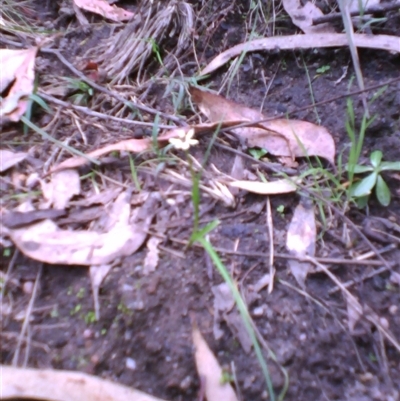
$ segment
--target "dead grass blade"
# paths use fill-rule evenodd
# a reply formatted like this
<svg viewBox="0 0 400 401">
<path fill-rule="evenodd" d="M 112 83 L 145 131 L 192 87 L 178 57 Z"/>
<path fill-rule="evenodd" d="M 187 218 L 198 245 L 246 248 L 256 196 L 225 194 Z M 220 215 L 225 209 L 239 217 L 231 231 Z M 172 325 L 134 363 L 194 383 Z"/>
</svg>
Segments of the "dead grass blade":
<svg viewBox="0 0 400 401">
<path fill-rule="evenodd" d="M 214 58 L 199 74 L 204 75 L 209 74 L 216 70 L 233 58 L 238 56 L 243 52 L 249 52 L 267 50 L 274 50 L 278 49 L 282 50 L 301 49 L 320 48 L 341 47 L 350 45 L 346 34 L 323 33 L 318 34 L 296 35 L 283 36 L 258 39 L 237 45 L 225 51 Z M 396 53 L 400 53 L 400 38 L 388 35 L 376 35 L 354 34 L 354 43 L 356 47 L 384 50 Z"/>
<path fill-rule="evenodd" d="M 291 180 L 286 179 L 282 179 L 268 182 L 250 181 L 241 180 L 230 182 L 229 186 L 245 190 L 249 192 L 264 195 L 273 195 L 294 192 L 297 190 L 296 184 L 292 181 L 297 179 L 293 176 Z"/>
</svg>

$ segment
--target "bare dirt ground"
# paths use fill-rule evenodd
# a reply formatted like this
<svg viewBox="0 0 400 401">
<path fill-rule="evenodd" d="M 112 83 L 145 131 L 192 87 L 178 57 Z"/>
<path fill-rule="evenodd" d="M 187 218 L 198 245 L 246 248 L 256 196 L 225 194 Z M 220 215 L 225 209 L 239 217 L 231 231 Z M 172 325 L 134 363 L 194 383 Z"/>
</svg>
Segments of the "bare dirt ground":
<svg viewBox="0 0 400 401">
<path fill-rule="evenodd" d="M 21 318 L 31 298 L 30 286 L 41 269 L 38 292 L 30 316 L 27 340 L 22 343 L 19 362 L 31 367 L 78 370 L 116 381 L 168 400 L 197 400 L 201 395 L 199 379 L 196 372 L 191 335 L 191 316 L 195 316 L 201 331 L 221 364 L 237 377 L 238 393 L 243 401 L 268 399 L 265 384 L 254 351 L 246 351 L 236 325 L 220 322 L 223 335 L 218 341 L 214 336 L 214 288 L 223 281 L 202 247 L 185 247 L 193 228 L 190 189 L 149 173 L 139 173 L 143 191 L 157 191 L 162 194 L 150 231 L 162 237 L 160 259 L 156 271 L 143 275 L 145 247 L 115 265 L 100 288 L 100 321 L 93 321 L 94 308 L 88 267 L 46 265 L 29 259 L 12 247 L 3 252 L 1 267 L 5 273 L 12 263 L 5 299 L 12 310 L 1 322 L 1 364 L 12 364 L 22 323 Z M 289 385 L 284 399 L 288 401 L 325 400 L 377 401 L 400 400 L 400 354 L 367 319 L 359 319 L 352 334 L 347 325 L 348 314 L 345 299 L 334 283 L 323 273 L 310 274 L 302 290 L 288 270 L 285 244 L 287 228 L 300 197 L 292 194 L 271 197 L 275 252 L 276 281 L 271 295 L 265 288 L 256 293 L 256 283 L 267 272 L 268 236 L 266 231 L 265 196 L 239 192 L 236 208 L 230 208 L 204 194 L 201 198 L 200 214 L 203 224 L 217 218 L 222 222 L 209 236 L 243 295 L 259 334 L 276 356 L 276 362 L 268 359 L 271 377 L 277 395 L 285 385 L 281 367 L 288 372 Z M 292 111 L 291 117 L 316 123 L 318 118 L 334 137 L 338 155 L 348 149 L 349 141 L 345 127 L 347 111 L 345 93 L 357 90 L 349 49 L 344 48 L 317 50 L 260 52 L 247 54 L 225 95 L 232 100 L 263 111 L 268 116 Z M 194 3 L 194 9 L 205 19 L 197 21 L 195 46 L 181 55 L 182 72 L 186 76 L 194 75 L 193 50 L 203 65 L 218 53 L 247 39 L 249 2 L 238 1 L 204 5 Z M 330 263 L 330 268 L 341 282 L 355 281 L 349 288 L 366 310 L 372 310 L 396 340 L 400 341 L 400 284 L 392 283 L 390 268 L 374 274 L 383 265 L 349 264 Z M 58 19 L 61 2 L 34 2 L 34 16 L 63 33 L 54 46 L 75 66 L 84 53 L 108 35 L 110 30 L 101 18 L 90 15 L 91 29 L 83 31 L 73 15 Z M 368 129 L 362 156 L 364 161 L 373 150 L 382 150 L 385 160 L 400 161 L 400 81 L 391 84 L 369 109 L 376 118 Z M 400 227 L 400 195 L 399 176 L 387 178 L 393 199 L 389 207 L 383 207 L 372 197 L 369 209 L 351 208 L 346 214 L 369 238 L 378 249 L 393 245 L 383 256 L 393 270 L 400 274 L 399 231 L 383 228 L 394 237 L 370 237 L 367 227 L 372 217 L 380 217 Z M 73 136 L 70 144 L 84 152 L 121 139 L 151 134 L 151 129 L 131 128 L 113 121 L 101 121 L 81 115 L 81 128 L 86 132 L 86 145 L 78 137 L 72 116 L 62 112 L 53 135 L 61 141 Z M 316 256 L 352 260 L 358 255 L 370 251 L 369 246 L 349 228 L 354 239 L 349 249 L 340 242 L 344 223 L 339 216 L 331 216 L 334 222 L 326 232 L 320 224 Z M 360 49 L 359 55 L 366 88 L 400 77 L 400 55 L 371 49 Z M 2 134 L 2 144 L 24 151 L 35 145 L 34 155 L 39 169 L 48 159 L 53 146 L 33 133 L 21 138 L 21 129 L 14 125 Z M 133 188 L 129 158 L 110 156 L 98 170 L 113 182 L 95 176 L 98 185 L 113 188 L 120 183 Z M 56 76 L 73 76 L 53 54 L 41 53 L 38 61 L 39 85 Z M 148 89 L 143 103 L 167 113 L 173 113 L 173 107 L 162 83 L 158 82 Z M 209 161 L 229 175 L 235 154 L 214 146 Z M 2 207 L 10 210 L 20 202 L 7 195 L 24 193 L 2 180 Z M 376 30 L 400 37 L 400 14 L 393 12 L 387 22 Z M 85 208 L 71 205 L 69 213 L 77 217 L 75 227 L 87 227 L 92 219 Z M 280 10 L 275 32 L 296 33 L 290 20 Z M 228 68 L 224 66 L 207 81 L 211 89 L 219 90 Z M 191 153 L 201 162 L 210 137 L 204 135 Z M 106 112 L 116 105 L 109 100 L 98 100 L 95 95 L 87 104 Z M 359 124 L 363 111 L 361 97 L 353 96 L 355 114 Z M 39 109 L 32 119 L 41 127 L 49 121 L 49 116 Z M 147 69 L 148 79 L 158 71 L 154 60 Z M 93 205 L 93 216 L 101 214 L 105 206 Z M 259 34 L 266 34 L 267 27 L 256 23 Z M 299 171 L 308 169 L 307 161 L 299 161 Z M 316 71 L 323 66 L 330 66 L 322 75 Z M 254 162 L 246 161 L 246 168 L 254 170 Z M 90 167 L 83 167 L 80 174 L 90 174 Z M 241 150 L 240 145 L 233 140 L 230 146 Z M 318 105 L 322 101 L 335 98 L 332 102 Z M 191 117 L 191 112 L 185 109 L 182 113 Z M 82 185 L 90 189 L 89 179 Z M 317 107 L 303 108 L 314 102 Z M 312 83 L 312 96 L 307 73 Z M 176 199 L 172 207 L 169 197 Z M 214 14 L 214 23 L 207 26 Z M 127 0 L 121 6 L 131 6 Z"/>
</svg>

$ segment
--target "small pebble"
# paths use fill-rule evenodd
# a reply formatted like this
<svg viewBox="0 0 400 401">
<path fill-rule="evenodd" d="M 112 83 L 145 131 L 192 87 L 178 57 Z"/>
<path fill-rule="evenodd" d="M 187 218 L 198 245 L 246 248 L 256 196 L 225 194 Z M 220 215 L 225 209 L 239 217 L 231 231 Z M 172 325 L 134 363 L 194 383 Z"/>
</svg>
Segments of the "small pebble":
<svg viewBox="0 0 400 401">
<path fill-rule="evenodd" d="M 99 363 L 100 359 L 98 355 L 96 354 L 95 354 L 91 356 L 90 361 L 95 365 L 97 365 Z"/>
<path fill-rule="evenodd" d="M 33 290 L 34 284 L 32 281 L 26 281 L 25 283 L 24 281 L 22 288 L 24 293 L 28 295 L 31 295 Z"/>
<path fill-rule="evenodd" d="M 301 335 L 300 333 L 299 340 L 303 342 L 304 341 L 307 339 L 307 335 L 304 333 L 302 333 Z"/>
<path fill-rule="evenodd" d="M 126 368 L 132 370 L 136 370 L 137 366 L 137 364 L 135 360 L 131 358 L 127 357 L 129 358 L 126 358 Z"/>
<path fill-rule="evenodd" d="M 254 308 L 253 312 L 253 316 L 255 317 L 259 317 L 263 315 L 264 314 L 264 310 L 263 306 L 259 306 L 259 307 Z"/>
<path fill-rule="evenodd" d="M 386 329 L 390 328 L 389 327 L 389 323 L 387 319 L 383 317 L 382 316 L 379 320 L 381 325 Z"/>
<path fill-rule="evenodd" d="M 192 383 L 192 379 L 191 376 L 187 375 L 180 383 L 180 388 L 185 391 L 189 389 Z"/>
<path fill-rule="evenodd" d="M 391 305 L 389 308 L 389 312 L 391 315 L 395 315 L 398 311 L 398 306 L 396 305 Z"/>
<path fill-rule="evenodd" d="M 86 339 L 88 339 L 92 337 L 93 335 L 93 334 L 92 330 L 88 329 L 85 329 L 83 333 L 83 337 Z"/>
</svg>

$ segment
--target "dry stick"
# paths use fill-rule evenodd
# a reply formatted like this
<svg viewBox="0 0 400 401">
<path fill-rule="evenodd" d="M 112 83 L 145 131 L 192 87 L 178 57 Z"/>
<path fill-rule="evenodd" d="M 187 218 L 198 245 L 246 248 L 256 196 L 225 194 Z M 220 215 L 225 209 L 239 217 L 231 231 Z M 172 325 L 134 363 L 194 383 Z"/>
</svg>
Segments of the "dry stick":
<svg viewBox="0 0 400 401">
<path fill-rule="evenodd" d="M 350 15 L 349 6 L 349 0 L 339 0 L 338 2 L 342 14 L 344 26 L 348 41 L 348 44 L 352 58 L 354 68 L 358 84 L 361 90 L 365 90 L 365 87 L 363 77 L 361 70 L 359 58 L 357 49 L 355 43 L 355 37 L 354 30 Z M 365 91 L 362 96 L 362 100 L 366 117 L 370 118 L 367 100 Z"/>
<path fill-rule="evenodd" d="M 346 288 L 348 288 L 356 284 L 363 282 L 363 281 L 373 277 L 389 270 L 388 269 L 387 267 L 382 267 L 379 269 L 375 270 L 369 274 L 366 275 L 358 279 L 348 281 L 342 284 Z M 328 291 L 328 294 L 333 294 L 341 290 L 337 287 L 334 288 Z"/>
<path fill-rule="evenodd" d="M 266 222 L 268 230 L 269 250 L 269 268 L 270 280 L 268 286 L 268 294 L 272 293 L 273 289 L 274 278 L 275 272 L 276 271 L 274 267 L 274 252 L 273 229 L 273 225 L 271 207 L 270 201 L 270 197 L 268 196 L 267 195 L 266 204 Z"/>
<path fill-rule="evenodd" d="M 130 125 L 151 127 L 155 127 L 153 122 L 145 122 L 128 119 L 121 118 L 117 117 L 94 111 L 86 107 L 72 104 L 69 103 L 56 98 L 52 96 L 47 94 L 41 90 L 37 91 L 41 97 L 45 100 L 66 108 L 71 108 L 75 110 L 79 111 L 87 115 L 101 119 L 114 121 L 124 123 Z M 167 125 L 158 124 L 158 127 L 162 129 L 169 129 L 174 127 Z"/>
<path fill-rule="evenodd" d="M 336 276 L 324 265 L 318 262 L 315 258 L 309 256 L 306 257 L 307 261 L 313 263 L 317 267 L 318 267 L 342 290 L 343 294 L 347 299 L 347 302 L 351 302 L 353 307 L 355 308 L 360 315 L 362 315 L 364 311 L 362 307 L 356 298 L 347 290 Z M 377 328 L 396 349 L 400 352 L 400 345 L 397 341 L 382 325 L 376 318 L 369 313 L 366 313 L 365 318 Z"/>
<path fill-rule="evenodd" d="M 378 5 L 372 6 L 365 8 L 362 12 L 363 15 L 380 13 L 384 13 L 392 10 L 396 10 L 400 8 L 400 1 L 395 3 L 382 3 Z M 328 22 L 339 21 L 343 18 L 341 13 L 332 13 L 327 15 L 326 15 L 313 19 L 312 22 L 313 25 L 317 25 L 322 24 Z M 361 14 L 359 10 L 350 12 L 350 17 L 360 16 Z"/>
<path fill-rule="evenodd" d="M 349 44 L 346 34 L 319 33 L 321 34 L 311 34 L 291 35 L 278 37 L 258 39 L 244 43 L 239 44 L 221 53 L 217 56 L 200 72 L 199 76 L 209 74 L 228 62 L 230 59 L 239 55 L 245 50 L 247 52 L 269 50 L 281 50 L 304 49 L 334 47 L 343 47 Z M 400 52 L 400 38 L 388 35 L 374 35 L 354 34 L 354 43 L 356 47 L 371 48 L 396 52 Z"/>
<path fill-rule="evenodd" d="M 382 262 L 375 260 L 370 261 L 366 260 L 361 261 L 359 260 L 328 258 L 316 257 L 314 259 L 320 263 L 338 265 L 345 265 L 368 266 L 375 266 L 380 267 L 382 266 Z M 214 247 L 216 251 L 222 254 L 227 254 L 235 256 L 258 257 L 263 258 L 267 257 L 265 252 L 248 252 L 217 247 Z M 160 238 L 167 239 L 173 242 L 178 244 L 187 246 L 190 242 L 176 237 L 172 237 L 156 232 L 148 231 L 149 234 Z M 286 253 L 274 253 L 274 257 L 279 259 L 288 260 L 292 259 L 304 262 L 308 262 L 308 256 L 301 257 L 293 255 Z M 386 270 L 390 270 L 394 265 L 395 267 L 396 262 L 388 263 Z M 202 249 L 202 245 L 198 244 L 191 245 Z"/>
<path fill-rule="evenodd" d="M 83 74 L 83 73 L 76 68 L 61 54 L 59 50 L 50 49 L 46 48 L 42 48 L 41 51 L 45 53 L 55 54 L 61 62 L 83 81 L 95 89 L 112 97 L 116 99 L 122 103 L 127 105 L 132 106 L 144 112 L 154 115 L 159 115 L 178 124 L 182 125 L 183 121 L 179 118 L 156 110 L 143 105 L 139 105 L 127 100 L 118 94 L 96 83 Z"/>
<path fill-rule="evenodd" d="M 37 273 L 36 278 L 31 297 L 27 308 L 25 314 L 24 319 L 20 333 L 18 337 L 17 346 L 12 361 L 12 366 L 17 366 L 22 342 L 24 338 L 26 332 L 28 328 L 30 318 L 37 293 L 43 266 L 43 264 L 41 264 Z"/>
</svg>

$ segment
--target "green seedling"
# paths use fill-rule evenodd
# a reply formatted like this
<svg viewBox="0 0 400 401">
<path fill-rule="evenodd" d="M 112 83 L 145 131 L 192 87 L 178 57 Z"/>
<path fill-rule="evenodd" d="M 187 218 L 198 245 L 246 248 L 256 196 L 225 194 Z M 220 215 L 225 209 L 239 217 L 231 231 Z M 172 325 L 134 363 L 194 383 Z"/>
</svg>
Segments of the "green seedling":
<svg viewBox="0 0 400 401">
<path fill-rule="evenodd" d="M 90 311 L 85 315 L 84 319 L 87 325 L 88 324 L 92 324 L 96 322 L 96 316 L 94 311 Z"/>
<path fill-rule="evenodd" d="M 63 78 L 68 82 L 68 87 L 75 92 L 71 97 L 70 97 L 74 104 L 81 105 L 87 105 L 88 101 L 94 94 L 93 88 L 86 83 L 81 80 L 68 77 Z"/>
<path fill-rule="evenodd" d="M 370 165 L 354 165 L 354 174 L 362 174 L 369 173 L 366 177 L 355 183 L 350 188 L 350 196 L 357 199 L 357 203 L 361 207 L 365 206 L 374 188 L 376 196 L 380 204 L 384 206 L 389 206 L 391 199 L 391 195 L 389 187 L 381 175 L 382 172 L 387 171 L 400 171 L 400 162 L 388 162 L 382 161 L 383 155 L 379 149 L 370 154 Z"/>
<path fill-rule="evenodd" d="M 249 153 L 257 160 L 259 160 L 268 153 L 266 149 L 260 148 L 251 148 L 253 149 L 249 149 Z"/>
<path fill-rule="evenodd" d="M 285 206 L 283 204 L 279 205 L 276 209 L 276 210 L 282 218 L 283 217 L 285 216 Z"/>
<path fill-rule="evenodd" d="M 150 39 L 147 39 L 150 44 L 152 48 L 152 52 L 155 57 L 160 65 L 161 66 L 163 67 L 164 66 L 161 55 L 159 46 L 153 38 L 148 38 Z"/>
<path fill-rule="evenodd" d="M 319 75 L 321 75 L 329 71 L 330 70 L 330 66 L 329 65 L 325 65 L 320 67 L 316 70 L 316 73 Z"/>
<path fill-rule="evenodd" d="M 80 312 L 82 308 L 82 304 L 78 304 L 70 311 L 70 315 L 72 316 L 75 315 Z"/>
<path fill-rule="evenodd" d="M 229 383 L 234 383 L 234 378 L 232 374 L 230 372 L 223 370 L 220 380 L 220 384 L 223 385 Z"/>
</svg>

